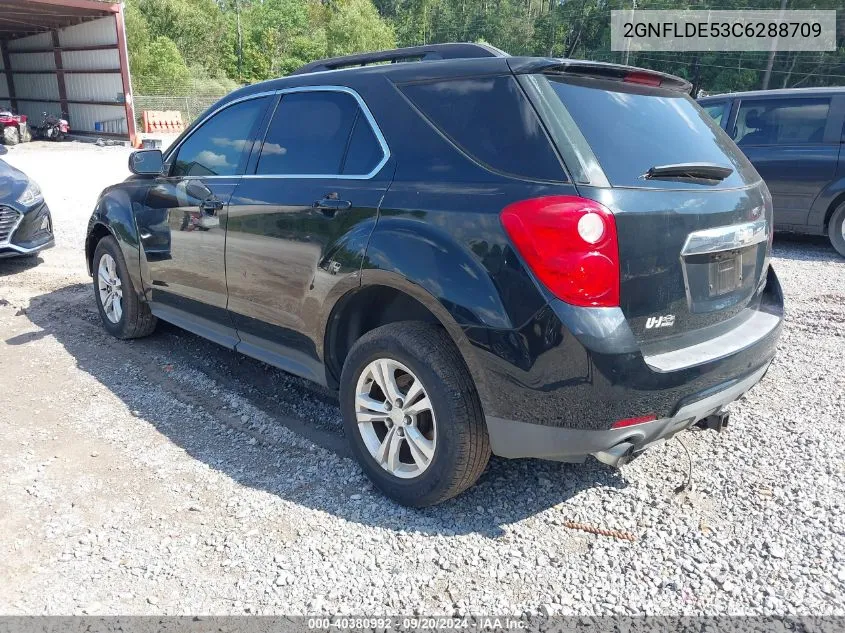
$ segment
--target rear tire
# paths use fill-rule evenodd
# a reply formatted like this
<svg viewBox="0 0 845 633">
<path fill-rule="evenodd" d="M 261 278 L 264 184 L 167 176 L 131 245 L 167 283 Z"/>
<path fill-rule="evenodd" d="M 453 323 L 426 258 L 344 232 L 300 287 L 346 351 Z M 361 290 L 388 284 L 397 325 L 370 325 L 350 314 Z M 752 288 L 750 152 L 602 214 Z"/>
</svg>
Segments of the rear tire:
<svg viewBox="0 0 845 633">
<path fill-rule="evenodd" d="M 405 506 L 424 507 L 439 503 L 459 494 L 474 484 L 486 467 L 491 452 L 488 435 L 480 401 L 470 374 L 456 347 L 443 329 L 426 323 L 407 321 L 380 326 L 360 338 L 351 349 L 344 364 L 340 384 L 340 397 L 345 431 L 354 454 L 368 476 L 385 495 Z M 399 405 L 390 407 L 380 385 L 385 382 L 384 373 L 378 379 L 372 369 L 386 366 L 393 380 L 388 392 L 398 386 Z M 389 454 L 395 440 L 395 460 Z M 381 414 L 387 408 L 395 414 L 392 420 L 389 413 Z M 383 419 L 368 422 L 366 417 Z"/>
<path fill-rule="evenodd" d="M 830 241 L 835 250 L 845 258 L 845 203 L 835 211 L 831 217 L 828 227 L 828 233 Z"/>
<path fill-rule="evenodd" d="M 18 128 L 14 126 L 5 126 L 3 129 L 3 144 L 11 146 L 18 144 L 20 141 L 20 134 Z"/>
<path fill-rule="evenodd" d="M 151 334 L 156 327 L 157 319 L 153 316 L 147 303 L 141 301 L 133 286 L 121 249 L 113 236 L 107 236 L 99 241 L 94 252 L 92 268 L 95 299 L 101 319 L 106 330 L 115 337 L 122 339 L 138 338 Z"/>
</svg>

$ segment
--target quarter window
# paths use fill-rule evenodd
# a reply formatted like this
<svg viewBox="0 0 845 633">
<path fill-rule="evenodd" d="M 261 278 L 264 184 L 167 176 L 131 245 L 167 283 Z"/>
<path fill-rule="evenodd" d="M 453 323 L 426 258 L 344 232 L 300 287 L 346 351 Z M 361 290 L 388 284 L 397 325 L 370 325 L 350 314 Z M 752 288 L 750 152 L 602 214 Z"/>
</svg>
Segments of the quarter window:
<svg viewBox="0 0 845 633">
<path fill-rule="evenodd" d="M 822 143 L 830 105 L 828 97 L 827 98 L 772 99 L 753 101 L 745 101 L 741 103 L 733 135 L 734 139 L 739 146 L 810 144 Z"/>
<path fill-rule="evenodd" d="M 363 174 L 371 172 L 383 158 L 383 151 L 368 121 L 363 112 L 359 111 L 353 130 L 346 156 L 343 163 L 342 173 L 346 175 Z"/>
<path fill-rule="evenodd" d="M 228 176 L 242 174 L 245 166 L 245 161 L 253 141 L 255 128 L 269 101 L 269 97 L 261 97 L 237 103 L 226 108 L 214 115 L 190 135 L 178 149 L 170 174 L 177 177 L 190 176 Z"/>
<path fill-rule="evenodd" d="M 534 110 L 514 78 L 509 76 L 455 79 L 430 83 L 410 84 L 401 87 L 402 91 L 427 119 L 465 153 L 489 168 L 504 173 L 538 180 L 565 181 L 566 177 L 560 162 Z"/>
<path fill-rule="evenodd" d="M 284 94 L 269 125 L 255 173 L 266 175 L 365 175 L 372 171 L 382 159 L 384 154 L 365 115 L 352 95 L 337 91 L 310 91 Z"/>
</svg>

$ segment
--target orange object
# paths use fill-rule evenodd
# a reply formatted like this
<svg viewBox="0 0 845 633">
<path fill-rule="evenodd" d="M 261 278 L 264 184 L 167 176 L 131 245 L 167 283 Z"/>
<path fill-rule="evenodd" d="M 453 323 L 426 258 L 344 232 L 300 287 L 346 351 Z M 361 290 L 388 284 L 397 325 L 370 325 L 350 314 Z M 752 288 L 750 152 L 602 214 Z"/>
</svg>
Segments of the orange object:
<svg viewBox="0 0 845 633">
<path fill-rule="evenodd" d="M 159 111 L 146 110 L 142 112 L 143 131 L 146 133 L 181 133 L 184 129 L 184 125 L 180 111 Z"/>
</svg>

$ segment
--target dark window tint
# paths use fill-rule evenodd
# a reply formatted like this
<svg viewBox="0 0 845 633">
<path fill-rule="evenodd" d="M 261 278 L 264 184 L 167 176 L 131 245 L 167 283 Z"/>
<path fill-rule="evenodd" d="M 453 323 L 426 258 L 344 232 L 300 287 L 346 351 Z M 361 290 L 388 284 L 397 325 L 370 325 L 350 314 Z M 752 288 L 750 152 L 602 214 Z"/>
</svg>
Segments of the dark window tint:
<svg viewBox="0 0 845 633">
<path fill-rule="evenodd" d="M 702 108 L 713 118 L 715 122 L 721 126 L 723 119 L 727 112 L 727 104 L 725 101 L 720 103 L 708 104 L 702 104 Z"/>
<path fill-rule="evenodd" d="M 652 167 L 684 163 L 711 163 L 731 168 L 735 171 L 717 186 L 722 188 L 738 186 L 756 181 L 757 177 L 747 160 L 709 115 L 685 94 L 650 91 L 645 88 L 607 85 L 600 88 L 570 83 L 556 77 L 548 77 L 548 81 L 585 138 L 612 185 L 658 188 L 689 188 L 691 184 L 654 180 L 645 180 L 641 177 Z"/>
<path fill-rule="evenodd" d="M 348 175 L 361 175 L 370 173 L 382 159 L 384 154 L 368 121 L 363 112 L 359 112 L 356 120 L 343 166 L 342 173 Z"/>
<path fill-rule="evenodd" d="M 332 91 L 315 91 L 283 95 L 274 115 L 265 138 L 257 169 L 257 174 L 280 175 L 298 174 L 305 175 L 330 175 L 339 174 L 359 108 L 355 99 L 347 93 Z"/>
<path fill-rule="evenodd" d="M 181 176 L 237 175 L 243 172 L 245 158 L 252 143 L 255 125 L 266 107 L 269 97 L 262 97 L 234 104 L 221 111 L 200 126 L 180 147 L 171 171 L 172 176 Z"/>
<path fill-rule="evenodd" d="M 829 98 L 803 98 L 799 99 L 771 99 L 741 102 L 733 136 L 739 146 L 783 144 L 803 144 L 822 143 L 830 104 Z"/>
<path fill-rule="evenodd" d="M 560 181 L 566 179 L 561 164 L 533 109 L 512 76 L 450 80 L 433 83 L 406 85 L 401 88 L 403 92 L 435 126 L 465 152 L 479 162 L 497 171 L 534 179 Z"/>
</svg>

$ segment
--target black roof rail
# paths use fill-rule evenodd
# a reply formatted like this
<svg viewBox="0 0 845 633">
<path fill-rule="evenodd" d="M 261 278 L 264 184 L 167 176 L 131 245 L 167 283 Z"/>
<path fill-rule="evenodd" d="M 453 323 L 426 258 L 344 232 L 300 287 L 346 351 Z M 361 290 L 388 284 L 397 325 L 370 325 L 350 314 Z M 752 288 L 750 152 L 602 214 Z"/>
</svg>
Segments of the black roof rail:
<svg viewBox="0 0 845 633">
<path fill-rule="evenodd" d="M 456 59 L 463 58 L 506 57 L 508 54 L 490 45 L 477 43 L 445 43 L 443 44 L 434 44 L 358 54 L 320 60 L 307 64 L 294 71 L 291 75 L 296 75 L 387 62 L 394 63 L 411 61 Z"/>
</svg>

